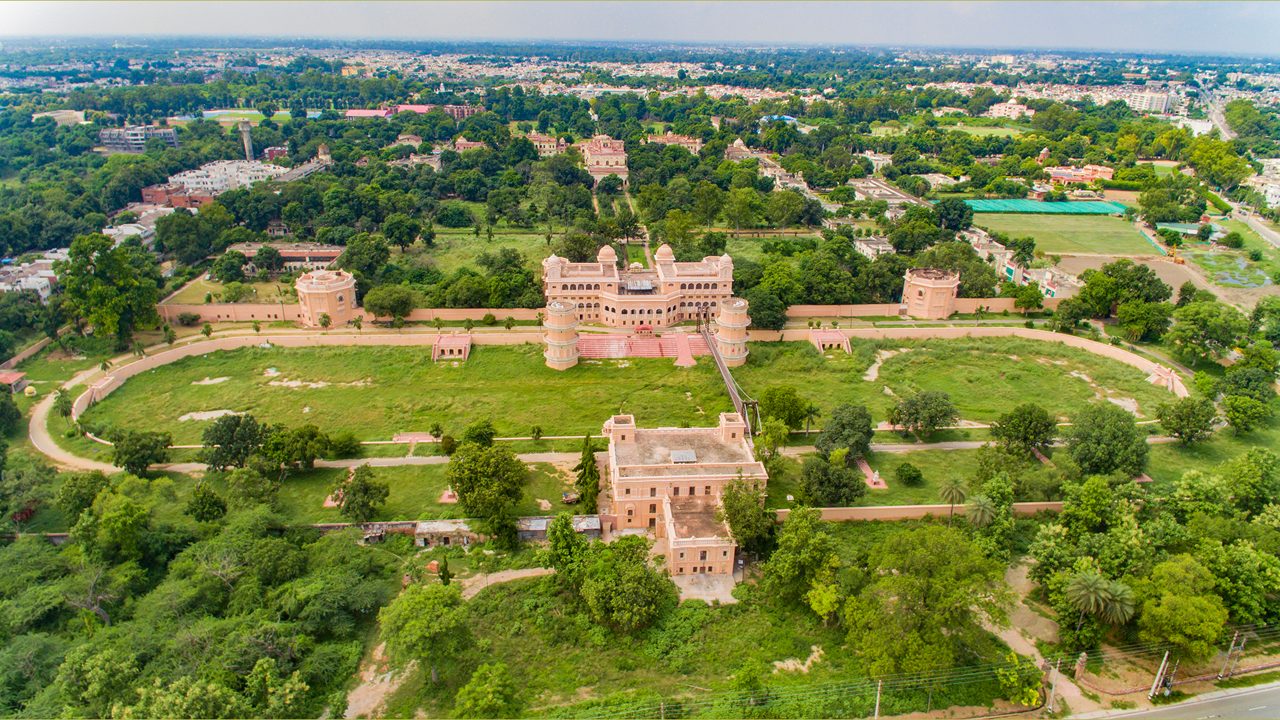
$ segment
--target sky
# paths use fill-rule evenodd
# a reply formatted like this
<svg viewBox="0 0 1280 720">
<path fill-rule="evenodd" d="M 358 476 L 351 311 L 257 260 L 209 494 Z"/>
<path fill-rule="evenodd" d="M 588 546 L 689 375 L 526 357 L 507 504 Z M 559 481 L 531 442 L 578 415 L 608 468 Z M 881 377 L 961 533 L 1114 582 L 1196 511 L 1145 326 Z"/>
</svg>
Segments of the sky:
<svg viewBox="0 0 1280 720">
<path fill-rule="evenodd" d="M 0 2 L 0 36 L 83 36 L 192 35 L 439 40 L 587 40 L 798 45 L 823 44 L 1156 51 L 1232 55 L 1280 55 L 1280 2 L 817 2 L 313 2 L 284 0 L 276 2 Z"/>
</svg>

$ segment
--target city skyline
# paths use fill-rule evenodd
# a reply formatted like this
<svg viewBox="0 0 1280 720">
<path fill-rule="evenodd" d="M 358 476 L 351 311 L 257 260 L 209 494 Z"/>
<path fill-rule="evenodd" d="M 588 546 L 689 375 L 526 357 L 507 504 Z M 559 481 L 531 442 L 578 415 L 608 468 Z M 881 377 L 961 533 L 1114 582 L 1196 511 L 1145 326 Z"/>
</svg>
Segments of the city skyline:
<svg viewBox="0 0 1280 720">
<path fill-rule="evenodd" d="M 0 5 L 0 26 L 6 29 L 5 37 L 121 37 L 178 36 L 330 39 L 334 40 L 617 41 L 715 44 L 854 45 L 1025 50 L 1063 50 L 1276 56 L 1273 38 L 1280 29 L 1280 5 L 1261 3 L 1100 3 L 966 2 L 944 3 L 714 3 L 622 2 L 591 5 L 563 2 L 323 3 L 324 13 L 299 12 L 302 2 L 188 3 L 154 2 L 68 3 L 19 2 Z"/>
</svg>

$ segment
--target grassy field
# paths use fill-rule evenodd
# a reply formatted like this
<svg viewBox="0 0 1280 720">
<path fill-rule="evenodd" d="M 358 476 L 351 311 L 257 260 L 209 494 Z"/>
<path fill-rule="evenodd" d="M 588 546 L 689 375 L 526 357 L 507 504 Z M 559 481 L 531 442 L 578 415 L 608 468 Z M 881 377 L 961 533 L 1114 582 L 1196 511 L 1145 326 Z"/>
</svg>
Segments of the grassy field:
<svg viewBox="0 0 1280 720">
<path fill-rule="evenodd" d="M 950 393 L 964 420 L 991 421 L 1020 402 L 1034 401 L 1065 418 L 1096 398 L 1136 399 L 1140 413 L 1150 416 L 1156 403 L 1170 398 L 1167 392 L 1145 382 L 1143 373 L 1123 364 L 1052 343 L 1009 338 L 979 340 L 888 341 L 881 344 L 854 340 L 852 357 L 836 351 L 823 356 L 806 343 L 752 343 L 748 364 L 734 371 L 735 378 L 749 394 L 758 398 L 770 385 L 794 385 L 802 396 L 818 405 L 825 417 L 836 404 L 847 402 L 867 404 L 877 422 L 886 418 L 889 409 L 903 396 L 923 390 L 938 390 Z M 880 347 L 910 350 L 883 361 L 875 381 L 867 382 L 862 379 Z"/>
<path fill-rule="evenodd" d="M 312 422 L 329 431 L 352 431 L 361 439 L 389 439 L 398 432 L 425 431 L 437 422 L 456 435 L 470 422 L 491 418 L 501 435 L 527 435 L 534 424 L 541 425 L 548 436 L 597 432 L 607 416 L 620 412 L 634 413 L 640 423 L 710 425 L 730 404 L 712 364 L 703 362 L 687 370 L 673 368 L 670 360 L 588 361 L 564 373 L 545 368 L 540 345 L 477 348 L 466 363 L 431 363 L 426 347 L 245 349 L 184 359 L 132 380 L 84 415 L 88 424 L 169 430 L 178 444 L 196 443 L 207 422 L 179 419 L 188 412 L 224 410 L 251 412 L 262 420 L 294 426 Z M 216 384 L 193 385 L 205 378 L 230 378 Z M 289 388 L 284 382 L 304 384 Z"/>
<path fill-rule="evenodd" d="M 425 431 L 436 421 L 455 434 L 471 421 L 492 418 L 500 435 L 526 435 L 535 423 L 549 436 L 596 432 L 607 415 L 632 412 L 642 425 L 710 425 L 730 404 L 709 361 L 682 371 L 665 360 L 588 361 L 563 374 L 544 367 L 539 345 L 479 347 L 465 364 L 429 363 L 426 348 L 250 348 L 185 359 L 134 379 L 85 413 L 89 425 L 167 430 L 179 444 L 197 443 L 206 421 L 180 419 L 188 413 L 227 410 L 249 412 L 263 420 L 293 426 L 311 422 L 329 431 L 352 431 L 361 439 L 389 439 L 398 432 Z M 865 403 L 881 421 L 899 397 L 925 389 L 950 392 L 965 420 L 989 421 L 1029 398 L 1066 417 L 1098 397 L 1135 401 L 1140 413 L 1150 415 L 1155 404 L 1168 396 L 1128 366 L 1055 344 L 1016 340 L 892 342 L 883 347 L 911 349 L 884 362 L 875 381 L 862 380 L 880 344 L 855 341 L 853 356 L 830 352 L 825 358 L 806 343 L 754 343 L 748 364 L 734 372 L 739 383 L 755 398 L 772 385 L 792 385 L 827 413 L 841 402 Z"/>
<path fill-rule="evenodd" d="M 206 295 L 212 293 L 214 302 L 221 302 L 220 295 L 224 287 L 222 283 L 200 277 L 185 286 L 167 301 L 173 304 L 204 304 Z M 297 297 L 288 283 L 268 282 L 247 282 L 246 285 L 252 289 L 253 294 L 241 302 L 252 303 L 297 303 Z"/>
<path fill-rule="evenodd" d="M 438 228 L 433 246 L 425 247 L 419 244 L 409 249 L 408 254 L 416 260 L 427 261 L 442 272 L 449 274 L 463 267 L 469 267 L 482 272 L 476 260 L 482 253 L 492 253 L 503 248 L 512 248 L 523 256 L 530 268 L 540 268 L 539 262 L 551 253 L 552 248 L 546 242 L 544 233 L 507 229 L 495 231 L 493 239 L 489 240 L 483 231 L 478 237 L 469 229 L 457 230 Z"/>
<path fill-rule="evenodd" d="M 1267 426 L 1245 435 L 1238 435 L 1229 430 L 1219 431 L 1206 441 L 1187 446 L 1179 444 L 1161 444 L 1151 446 L 1148 465 L 1148 473 L 1159 486 L 1171 483 L 1190 470 L 1212 471 L 1222 463 L 1244 453 L 1254 447 L 1270 448 L 1273 452 L 1280 448 L 1280 418 L 1274 418 Z"/>
<path fill-rule="evenodd" d="M 975 216 L 974 224 L 1015 237 L 1029 236 L 1035 238 L 1037 251 L 1054 254 L 1088 253 L 1126 255 L 1153 255 L 1158 251 L 1129 223 L 1120 218 L 1105 216 L 1040 215 L 993 213 L 983 213 Z"/>
</svg>

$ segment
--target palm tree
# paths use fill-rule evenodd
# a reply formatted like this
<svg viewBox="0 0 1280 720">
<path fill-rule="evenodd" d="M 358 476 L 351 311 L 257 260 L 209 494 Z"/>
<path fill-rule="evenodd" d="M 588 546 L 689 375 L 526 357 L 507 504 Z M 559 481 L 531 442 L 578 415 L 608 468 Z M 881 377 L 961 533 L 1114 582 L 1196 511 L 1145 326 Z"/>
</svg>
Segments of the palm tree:
<svg viewBox="0 0 1280 720">
<path fill-rule="evenodd" d="M 807 434 L 810 430 L 811 421 L 821 416 L 821 411 L 819 407 L 813 404 L 809 404 L 805 409 L 804 416 Z"/>
<path fill-rule="evenodd" d="M 1125 625 L 1136 613 L 1136 599 L 1134 593 L 1130 587 L 1118 581 L 1110 581 L 1108 589 L 1109 597 L 1107 603 L 1099 614 L 1100 619 L 1109 624 L 1115 626 Z"/>
<path fill-rule="evenodd" d="M 1111 600 L 1111 583 L 1096 570 L 1088 569 L 1076 574 L 1069 582 L 1066 587 L 1066 596 L 1068 601 L 1079 613 L 1077 625 L 1078 631 L 1086 614 L 1100 615 Z"/>
<path fill-rule="evenodd" d="M 940 495 L 942 500 L 950 505 L 950 511 L 948 523 L 950 526 L 954 513 L 954 507 L 965 502 L 967 495 L 966 487 L 964 482 L 958 478 L 951 478 L 943 484 L 940 490 Z"/>
<path fill-rule="evenodd" d="M 988 526 L 995 520 L 996 512 L 996 507 L 990 498 L 982 495 L 977 495 L 970 501 L 968 512 L 968 517 L 973 525 L 980 528 Z"/>
</svg>

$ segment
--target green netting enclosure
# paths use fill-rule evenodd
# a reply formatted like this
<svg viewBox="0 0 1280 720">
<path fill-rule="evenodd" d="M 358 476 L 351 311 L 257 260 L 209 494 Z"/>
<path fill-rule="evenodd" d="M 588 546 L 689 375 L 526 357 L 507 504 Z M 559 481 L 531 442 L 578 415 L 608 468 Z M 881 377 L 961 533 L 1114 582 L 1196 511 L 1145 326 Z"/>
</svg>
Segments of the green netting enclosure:
<svg viewBox="0 0 1280 720">
<path fill-rule="evenodd" d="M 1126 205 L 1112 201 L 1085 201 L 1047 202 L 1025 199 L 967 199 L 963 201 L 970 206 L 975 213 L 1007 213 L 1097 215 L 1116 215 L 1125 213 Z"/>
</svg>

